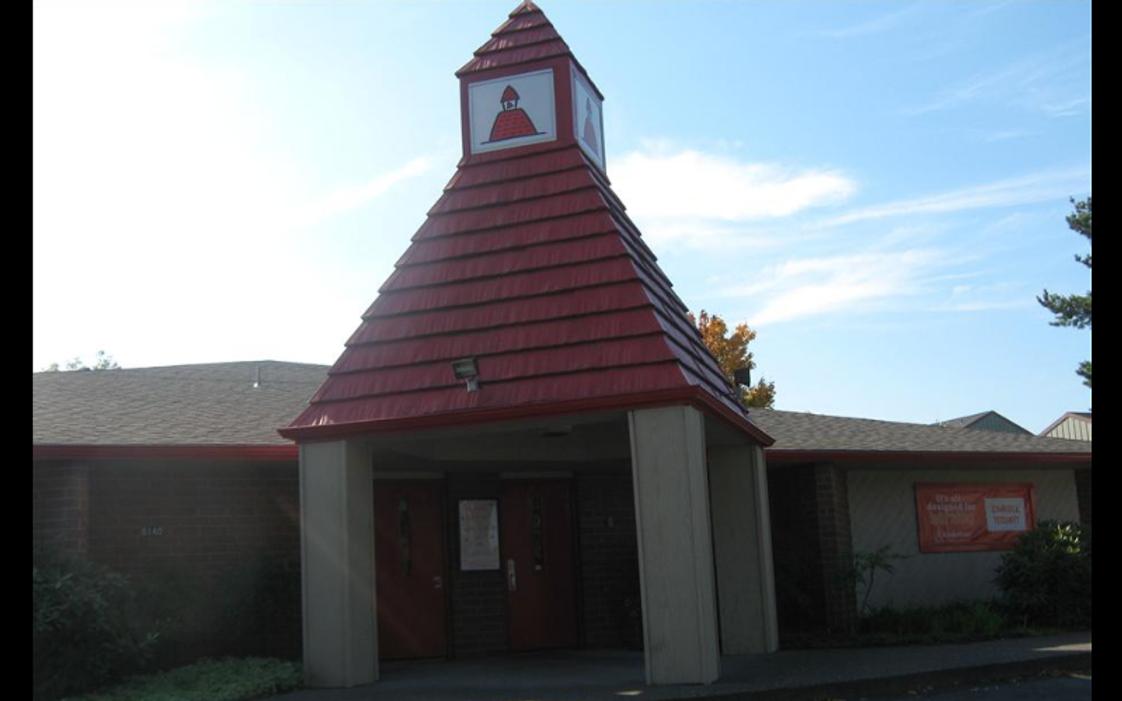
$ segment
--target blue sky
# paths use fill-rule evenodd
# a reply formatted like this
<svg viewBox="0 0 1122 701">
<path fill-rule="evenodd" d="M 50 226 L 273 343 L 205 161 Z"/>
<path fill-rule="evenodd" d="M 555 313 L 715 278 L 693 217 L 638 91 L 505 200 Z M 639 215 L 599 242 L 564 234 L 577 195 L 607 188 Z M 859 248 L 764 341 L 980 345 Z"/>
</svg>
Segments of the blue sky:
<svg viewBox="0 0 1122 701">
<path fill-rule="evenodd" d="M 1091 395 L 1073 371 L 1090 353 L 1090 332 L 1054 328 L 1034 297 L 1042 291 L 1085 292 L 1090 274 L 1072 258 L 1086 242 L 1066 227 L 1069 199 L 1090 194 L 1090 2 L 543 2 L 541 6 L 603 92 L 608 176 L 687 304 L 754 327 L 756 373 L 776 382 L 779 409 L 926 422 L 994 409 L 1035 432 L 1065 411 L 1088 409 Z M 332 363 L 461 157 L 457 70 L 517 3 L 498 2 L 34 4 L 33 370 L 105 349 L 125 367 L 256 359 Z"/>
</svg>

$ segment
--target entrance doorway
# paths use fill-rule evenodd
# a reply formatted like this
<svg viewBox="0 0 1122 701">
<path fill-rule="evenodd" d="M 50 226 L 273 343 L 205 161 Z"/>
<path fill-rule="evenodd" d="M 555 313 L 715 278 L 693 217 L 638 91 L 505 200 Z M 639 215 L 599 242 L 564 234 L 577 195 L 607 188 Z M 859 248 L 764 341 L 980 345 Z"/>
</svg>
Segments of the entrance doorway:
<svg viewBox="0 0 1122 701">
<path fill-rule="evenodd" d="M 442 489 L 440 481 L 391 481 L 375 480 L 374 487 L 376 598 L 379 657 L 383 659 L 403 659 L 441 657 L 447 653 Z"/>
<path fill-rule="evenodd" d="M 571 504 L 571 482 L 567 480 L 512 480 L 504 480 L 501 503 L 502 540 L 505 560 L 504 565 L 508 592 L 510 647 L 516 651 L 572 647 L 577 645 L 573 527 Z"/>
</svg>

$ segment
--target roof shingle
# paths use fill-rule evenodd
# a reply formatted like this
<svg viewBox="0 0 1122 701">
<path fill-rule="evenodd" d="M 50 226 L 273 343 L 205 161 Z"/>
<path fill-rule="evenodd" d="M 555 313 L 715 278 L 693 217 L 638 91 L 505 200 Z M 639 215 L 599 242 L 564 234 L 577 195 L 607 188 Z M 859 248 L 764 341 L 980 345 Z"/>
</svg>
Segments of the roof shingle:
<svg viewBox="0 0 1122 701">
<path fill-rule="evenodd" d="M 1028 434 L 974 430 L 960 427 L 918 424 L 812 414 L 808 413 L 757 409 L 752 412 L 750 419 L 777 440 L 768 451 L 878 452 L 1001 453 L 1083 453 L 1090 457 L 1091 447 L 1088 442 L 1038 437 Z"/>
<path fill-rule="evenodd" d="M 291 445 L 276 433 L 276 427 L 291 421 L 326 377 L 327 366 L 271 361 L 254 361 L 127 369 L 33 373 L 33 445 Z"/>
</svg>

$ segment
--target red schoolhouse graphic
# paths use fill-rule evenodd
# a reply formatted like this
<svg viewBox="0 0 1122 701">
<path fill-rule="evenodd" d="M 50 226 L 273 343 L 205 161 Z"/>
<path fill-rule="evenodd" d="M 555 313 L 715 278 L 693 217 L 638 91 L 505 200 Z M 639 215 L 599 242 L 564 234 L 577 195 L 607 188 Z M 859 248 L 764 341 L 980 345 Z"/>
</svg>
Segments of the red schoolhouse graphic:
<svg viewBox="0 0 1122 701">
<path fill-rule="evenodd" d="M 502 111 L 497 114 L 490 133 L 490 138 L 486 143 L 490 143 L 528 136 L 532 136 L 544 133 L 537 130 L 528 114 L 522 109 L 518 107 L 520 97 L 518 93 L 512 86 L 507 85 L 500 98 Z"/>
<path fill-rule="evenodd" d="M 600 155 L 599 148 L 599 141 L 593 121 L 593 117 L 591 109 L 591 101 L 586 96 L 586 114 L 583 127 L 583 132 L 582 137 L 585 142 L 598 157 Z"/>
</svg>

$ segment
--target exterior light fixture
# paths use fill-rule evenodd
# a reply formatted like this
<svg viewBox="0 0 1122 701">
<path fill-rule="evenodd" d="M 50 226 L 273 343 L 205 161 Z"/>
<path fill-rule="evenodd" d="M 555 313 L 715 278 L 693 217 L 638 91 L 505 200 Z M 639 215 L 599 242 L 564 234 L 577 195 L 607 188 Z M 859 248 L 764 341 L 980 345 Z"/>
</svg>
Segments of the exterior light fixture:
<svg viewBox="0 0 1122 701">
<path fill-rule="evenodd" d="M 747 386 L 751 386 L 750 371 L 750 367 L 743 367 L 741 368 L 737 368 L 734 372 L 734 379 L 738 385 Z"/>
<path fill-rule="evenodd" d="M 468 392 L 473 392 L 479 390 L 478 373 L 477 364 L 475 358 L 464 358 L 452 362 L 452 368 L 456 378 L 465 380 L 466 388 Z"/>
</svg>

